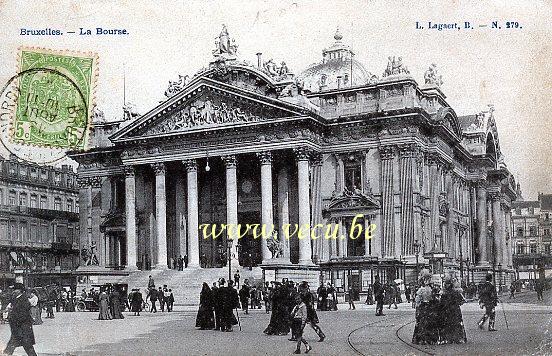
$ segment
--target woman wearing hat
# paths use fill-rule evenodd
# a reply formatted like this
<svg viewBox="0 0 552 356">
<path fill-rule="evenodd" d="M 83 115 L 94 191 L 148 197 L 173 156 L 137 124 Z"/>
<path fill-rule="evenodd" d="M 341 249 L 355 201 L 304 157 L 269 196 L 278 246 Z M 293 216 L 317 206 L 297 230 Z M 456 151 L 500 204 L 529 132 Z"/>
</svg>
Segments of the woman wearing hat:
<svg viewBox="0 0 552 356">
<path fill-rule="evenodd" d="M 467 339 L 463 323 L 462 313 L 460 307 L 465 301 L 463 296 L 460 291 L 461 289 L 459 285 L 455 286 L 455 279 L 450 275 L 445 279 L 443 292 L 441 298 L 441 314 L 443 319 L 441 337 L 443 343 L 465 343 Z"/>
<path fill-rule="evenodd" d="M 15 283 L 14 288 L 13 297 L 9 306 L 8 307 L 9 313 L 8 317 L 11 331 L 11 336 L 5 349 L 4 354 L 12 355 L 16 347 L 22 346 L 28 355 L 36 355 L 36 353 L 33 346 L 35 343 L 34 333 L 32 328 L 33 320 L 31 316 L 31 304 L 25 294 L 25 286 L 21 283 Z"/>
<path fill-rule="evenodd" d="M 435 309 L 436 299 L 431 284 L 431 274 L 428 269 L 423 269 L 420 273 L 419 283 L 420 287 L 417 291 L 415 296 L 416 310 L 416 322 L 412 342 L 414 344 L 435 344 L 438 340 L 438 334 L 435 329 Z"/>
</svg>

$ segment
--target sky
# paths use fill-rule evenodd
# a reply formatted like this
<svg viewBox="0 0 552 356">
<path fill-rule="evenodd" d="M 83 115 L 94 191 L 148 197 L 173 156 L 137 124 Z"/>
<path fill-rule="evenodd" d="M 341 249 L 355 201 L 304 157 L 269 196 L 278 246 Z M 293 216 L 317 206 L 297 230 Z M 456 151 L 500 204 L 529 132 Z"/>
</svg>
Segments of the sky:
<svg viewBox="0 0 552 356">
<path fill-rule="evenodd" d="M 310 64 L 320 61 L 322 49 L 331 45 L 336 28 L 340 27 L 344 42 L 352 47 L 357 59 L 371 72 L 380 77 L 386 66 L 388 56 L 402 56 L 412 75 L 419 83 L 423 83 L 423 74 L 431 63 L 436 63 L 444 81 L 442 89 L 457 115 L 474 114 L 493 103 L 501 148 L 507 166 L 521 184 L 525 199 L 536 199 L 538 192 L 552 193 L 552 133 L 549 110 L 551 106 L 552 70 L 551 27 L 552 1 L 323 1 L 282 0 L 278 1 L 134 1 L 0 1 L 0 82 L 4 83 L 16 73 L 18 47 L 25 46 L 98 53 L 99 61 L 96 103 L 109 120 L 120 119 L 122 115 L 123 95 L 143 113 L 151 109 L 162 99 L 169 80 L 176 80 L 179 74 L 192 75 L 210 62 L 215 39 L 224 23 L 238 45 L 239 58 L 256 63 L 256 52 L 262 52 L 265 59 L 272 58 L 278 63 L 284 60 L 293 72 L 298 73 Z M 96 27 L 126 29 L 130 34 L 119 36 L 80 36 L 76 34 L 59 36 L 20 36 L 20 28 L 33 29 L 48 28 L 79 32 L 80 27 L 94 31 Z M 487 28 L 441 31 L 416 29 L 416 21 L 427 28 L 427 22 L 487 24 Z M 503 27 L 506 21 L 519 22 L 521 29 L 490 29 L 491 21 L 498 21 Z"/>
</svg>

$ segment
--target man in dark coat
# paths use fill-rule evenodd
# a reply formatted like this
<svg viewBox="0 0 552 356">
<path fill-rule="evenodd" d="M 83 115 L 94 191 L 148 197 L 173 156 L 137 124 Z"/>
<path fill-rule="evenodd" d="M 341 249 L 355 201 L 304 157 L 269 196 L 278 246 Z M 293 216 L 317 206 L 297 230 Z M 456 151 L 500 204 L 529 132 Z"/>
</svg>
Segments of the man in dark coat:
<svg viewBox="0 0 552 356">
<path fill-rule="evenodd" d="M 35 344 L 35 340 L 32 326 L 31 305 L 24 293 L 25 289 L 22 283 L 16 283 L 14 286 L 14 294 L 11 302 L 11 306 L 8 317 L 11 331 L 11 337 L 4 351 L 4 354 L 12 355 L 16 347 L 22 346 L 28 355 L 36 355 L 33 345 Z"/>
<path fill-rule="evenodd" d="M 486 277 L 486 281 L 484 284 L 480 285 L 479 302 L 481 309 L 485 308 L 485 313 L 478 323 L 479 328 L 482 329 L 487 318 L 489 319 L 488 330 L 491 331 L 497 331 L 494 327 L 495 319 L 495 308 L 498 302 L 498 298 L 495 286 L 492 283 L 493 274 L 488 274 Z"/>
<path fill-rule="evenodd" d="M 213 307 L 215 314 L 215 330 L 220 330 L 220 306 L 221 304 L 220 299 L 219 288 L 224 286 L 224 279 L 220 279 L 222 280 L 219 280 L 219 287 L 215 281 L 211 289 L 212 293 L 212 297 Z"/>
<path fill-rule="evenodd" d="M 376 316 L 383 316 L 384 290 L 384 288 L 380 281 L 379 276 L 375 276 L 375 281 L 373 285 L 373 290 L 376 303 Z"/>
<path fill-rule="evenodd" d="M 156 303 L 158 299 L 158 293 L 156 289 L 154 288 L 153 287 L 150 291 L 149 298 L 151 303 L 151 307 L 150 312 L 156 313 L 157 312 Z"/>
<path fill-rule="evenodd" d="M 219 288 L 219 294 L 221 301 L 220 313 L 221 313 L 220 321 L 221 325 L 221 331 L 225 331 L 229 332 L 233 331 L 232 328 L 237 322 L 233 313 L 234 308 L 239 307 L 239 298 L 238 293 L 233 286 L 234 284 L 232 280 L 228 280 L 228 286 L 226 287 Z"/>
<path fill-rule="evenodd" d="M 248 299 L 249 301 L 250 293 L 250 288 L 248 284 L 247 280 L 246 280 L 239 293 L 240 303 L 241 301 L 242 310 L 246 313 L 244 314 L 248 314 L 249 306 Z"/>
<path fill-rule="evenodd" d="M 133 291 L 131 299 L 131 309 L 135 316 L 140 316 L 140 312 L 142 308 L 143 301 L 143 297 L 141 291 L 140 293 L 139 289 L 134 289 Z"/>
</svg>

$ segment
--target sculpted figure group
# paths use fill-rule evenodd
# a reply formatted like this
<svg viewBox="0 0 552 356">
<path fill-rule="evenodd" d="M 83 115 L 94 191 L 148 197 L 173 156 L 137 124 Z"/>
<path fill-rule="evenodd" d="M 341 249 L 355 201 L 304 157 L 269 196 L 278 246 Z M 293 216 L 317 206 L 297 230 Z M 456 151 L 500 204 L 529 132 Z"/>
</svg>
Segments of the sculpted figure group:
<svg viewBox="0 0 552 356">
<path fill-rule="evenodd" d="M 410 74 L 410 72 L 407 67 L 403 64 L 402 59 L 403 58 L 399 56 L 397 60 L 394 55 L 393 57 L 389 56 L 388 59 L 388 64 L 382 76 L 385 77 L 393 75 L 406 74 Z"/>
</svg>

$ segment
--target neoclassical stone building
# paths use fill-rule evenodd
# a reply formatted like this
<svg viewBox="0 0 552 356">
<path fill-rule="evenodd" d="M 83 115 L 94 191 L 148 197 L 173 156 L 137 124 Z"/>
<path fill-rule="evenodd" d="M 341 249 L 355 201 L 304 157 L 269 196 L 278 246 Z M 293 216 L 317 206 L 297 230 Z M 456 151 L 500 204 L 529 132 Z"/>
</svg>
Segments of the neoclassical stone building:
<svg viewBox="0 0 552 356">
<path fill-rule="evenodd" d="M 281 238 L 285 224 L 337 225 L 345 237 L 355 216 L 361 214 L 360 224 L 377 226 L 372 239 L 283 239 L 276 245 L 272 240 L 254 239 L 250 232 L 232 246 L 231 256 L 242 266 L 262 266 L 267 279 L 289 274 L 318 275 L 344 288 L 351 282 L 363 290 L 377 273 L 385 277 L 413 280 L 417 267 L 432 265 L 436 274 L 445 268 L 461 269 L 465 281 L 477 279 L 493 269 L 505 278 L 512 272 L 510 237 L 510 205 L 515 196 L 515 183 L 503 161 L 492 107 L 475 115 L 458 117 L 440 88 L 442 81 L 433 64 L 427 71 L 422 86 L 412 77 L 400 57 L 391 58 L 381 78 L 367 71 L 337 32 L 333 44 L 322 52 L 322 59 L 295 77 L 284 62 L 264 61 L 260 52 L 256 65 L 237 59 L 235 44 L 224 27 L 217 40 L 211 63 L 194 75 L 170 83 L 166 100 L 143 115 L 126 114 L 127 120 L 116 122 L 96 121 L 92 136 L 93 147 L 86 151 L 69 153 L 79 164 L 82 248 L 95 247 L 100 269 L 165 269 L 177 256 L 188 256 L 189 267 L 201 270 L 226 266 L 227 236 L 207 240 L 201 236 L 200 224 L 274 224 Z"/>
</svg>

